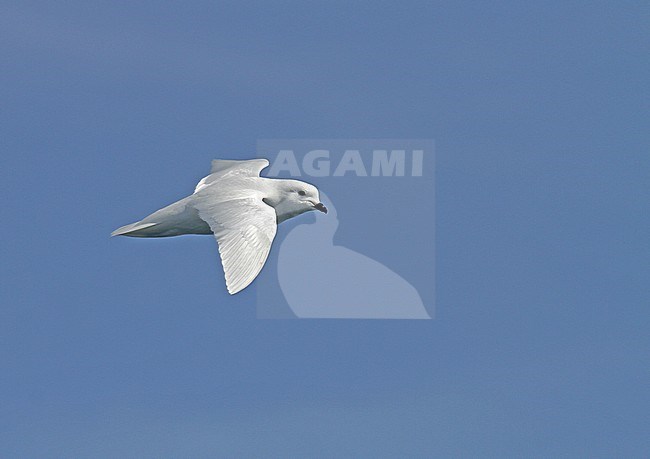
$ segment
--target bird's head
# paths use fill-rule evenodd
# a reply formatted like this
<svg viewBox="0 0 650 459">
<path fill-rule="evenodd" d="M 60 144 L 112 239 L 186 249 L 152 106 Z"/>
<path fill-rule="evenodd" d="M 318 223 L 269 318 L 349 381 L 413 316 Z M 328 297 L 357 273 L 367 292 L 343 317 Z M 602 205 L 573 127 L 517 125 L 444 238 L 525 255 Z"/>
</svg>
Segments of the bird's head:
<svg viewBox="0 0 650 459">
<path fill-rule="evenodd" d="M 308 183 L 296 180 L 283 180 L 281 191 L 281 195 L 275 207 L 279 222 L 283 221 L 287 219 L 312 210 L 317 210 L 327 214 L 327 209 L 320 201 L 318 188 Z"/>
</svg>

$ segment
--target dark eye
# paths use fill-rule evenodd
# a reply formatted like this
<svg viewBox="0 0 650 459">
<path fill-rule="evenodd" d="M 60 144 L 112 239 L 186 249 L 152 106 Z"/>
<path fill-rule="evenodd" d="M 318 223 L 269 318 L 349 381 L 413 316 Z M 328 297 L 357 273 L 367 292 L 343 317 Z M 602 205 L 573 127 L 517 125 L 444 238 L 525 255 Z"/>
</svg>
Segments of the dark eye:
<svg viewBox="0 0 650 459">
<path fill-rule="evenodd" d="M 298 194 L 301 196 L 305 196 L 306 194 L 306 192 L 302 190 L 298 191 Z"/>
</svg>

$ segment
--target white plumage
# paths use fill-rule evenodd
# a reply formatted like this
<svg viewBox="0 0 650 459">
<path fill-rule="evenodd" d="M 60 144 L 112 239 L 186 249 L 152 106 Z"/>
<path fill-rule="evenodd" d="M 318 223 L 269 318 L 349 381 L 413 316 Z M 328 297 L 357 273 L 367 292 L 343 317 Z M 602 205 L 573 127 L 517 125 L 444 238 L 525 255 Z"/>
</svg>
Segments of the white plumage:
<svg viewBox="0 0 650 459">
<path fill-rule="evenodd" d="M 233 295 L 248 286 L 258 275 L 265 263 L 277 230 L 277 223 L 311 210 L 328 211 L 320 201 L 318 190 L 312 185 L 305 182 L 294 180 L 271 179 L 259 176 L 261 170 L 270 165 L 267 159 L 241 160 L 212 160 L 211 173 L 198 183 L 193 194 L 164 208 L 157 211 L 140 221 L 117 229 L 111 234 L 138 237 L 166 237 L 187 234 L 214 234 L 218 244 L 228 292 Z"/>
</svg>

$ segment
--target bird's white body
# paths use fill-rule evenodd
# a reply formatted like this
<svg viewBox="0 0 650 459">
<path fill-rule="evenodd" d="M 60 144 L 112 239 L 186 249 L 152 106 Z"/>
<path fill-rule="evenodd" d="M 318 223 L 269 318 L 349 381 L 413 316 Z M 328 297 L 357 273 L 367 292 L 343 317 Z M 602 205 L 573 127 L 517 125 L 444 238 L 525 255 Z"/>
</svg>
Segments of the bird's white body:
<svg viewBox="0 0 650 459">
<path fill-rule="evenodd" d="M 271 179 L 259 176 L 260 171 L 270 163 L 264 159 L 242 161 L 213 160 L 211 174 L 200 181 L 193 194 L 159 210 L 137 222 L 117 229 L 111 234 L 143 238 L 166 237 L 190 234 L 214 234 L 218 243 L 228 290 L 232 294 L 237 293 L 252 282 L 264 265 L 276 232 L 277 224 L 290 218 L 311 210 L 319 210 L 326 213 L 327 209 L 320 203 L 318 191 L 313 185 L 295 180 Z"/>
</svg>

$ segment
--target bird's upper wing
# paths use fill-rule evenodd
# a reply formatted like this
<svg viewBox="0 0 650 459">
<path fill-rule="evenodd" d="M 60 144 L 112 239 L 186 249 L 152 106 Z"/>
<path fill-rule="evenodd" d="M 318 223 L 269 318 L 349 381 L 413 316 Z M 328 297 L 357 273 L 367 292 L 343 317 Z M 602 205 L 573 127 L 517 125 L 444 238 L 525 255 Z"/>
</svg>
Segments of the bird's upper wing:
<svg viewBox="0 0 650 459">
<path fill-rule="evenodd" d="M 224 193 L 218 191 L 206 190 L 198 196 L 194 205 L 199 212 L 199 216 L 207 223 L 215 234 L 225 275 L 228 292 L 233 295 L 248 286 L 257 276 L 261 270 L 268 256 L 277 229 L 275 209 L 263 202 L 260 194 L 252 190 L 243 190 Z"/>
<path fill-rule="evenodd" d="M 222 160 L 216 159 L 212 161 L 210 174 L 202 179 L 197 185 L 195 189 L 195 193 L 206 187 L 218 179 L 235 176 L 258 177 L 261 171 L 269 165 L 269 161 L 266 159 L 240 160 Z"/>
</svg>

